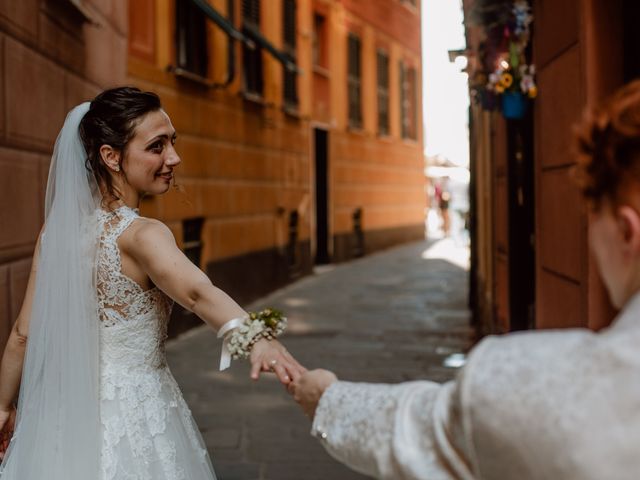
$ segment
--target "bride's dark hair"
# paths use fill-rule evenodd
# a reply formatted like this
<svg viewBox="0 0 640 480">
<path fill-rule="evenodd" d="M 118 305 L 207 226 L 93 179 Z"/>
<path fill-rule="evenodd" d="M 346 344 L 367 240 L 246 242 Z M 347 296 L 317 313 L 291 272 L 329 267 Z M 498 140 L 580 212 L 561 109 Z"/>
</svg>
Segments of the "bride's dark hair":
<svg viewBox="0 0 640 480">
<path fill-rule="evenodd" d="M 152 92 L 143 91 L 135 87 L 117 87 L 102 92 L 91 101 L 90 109 L 83 118 L 79 127 L 79 132 L 87 154 L 87 166 L 94 174 L 99 185 L 104 185 L 106 192 L 118 199 L 113 183 L 111 175 L 100 157 L 100 148 L 104 145 L 110 146 L 124 157 L 128 143 L 134 135 L 135 129 L 145 115 L 162 108 L 159 96 Z"/>
</svg>

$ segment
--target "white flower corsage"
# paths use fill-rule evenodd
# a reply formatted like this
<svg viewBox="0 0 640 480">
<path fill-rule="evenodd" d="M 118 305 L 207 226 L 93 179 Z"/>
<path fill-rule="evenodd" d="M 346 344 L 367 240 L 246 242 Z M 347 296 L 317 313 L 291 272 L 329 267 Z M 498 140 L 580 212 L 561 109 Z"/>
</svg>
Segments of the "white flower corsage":
<svg viewBox="0 0 640 480">
<path fill-rule="evenodd" d="M 256 313 L 251 312 L 243 318 L 233 320 L 233 328 L 226 332 L 222 330 L 218 334 L 224 336 L 223 348 L 223 352 L 220 369 L 223 370 L 228 367 L 229 363 L 228 356 L 233 359 L 244 359 L 249 357 L 254 344 L 262 339 L 272 340 L 280 336 L 286 328 L 287 324 L 287 319 L 280 311 L 270 308 L 268 308 Z"/>
</svg>

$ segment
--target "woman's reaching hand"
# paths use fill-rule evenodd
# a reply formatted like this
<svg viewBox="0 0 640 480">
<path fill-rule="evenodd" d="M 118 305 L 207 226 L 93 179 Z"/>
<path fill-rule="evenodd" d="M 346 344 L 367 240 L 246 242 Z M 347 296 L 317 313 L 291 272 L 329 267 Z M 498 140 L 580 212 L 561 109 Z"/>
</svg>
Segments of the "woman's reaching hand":
<svg viewBox="0 0 640 480">
<path fill-rule="evenodd" d="M 280 342 L 276 340 L 271 340 L 261 339 L 253 345 L 250 356 L 251 368 L 251 378 L 255 380 L 259 378 L 260 372 L 274 372 L 282 384 L 287 385 L 293 381 L 297 380 L 306 370 L 303 366 L 299 364 Z"/>
<path fill-rule="evenodd" d="M 8 447 L 14 432 L 15 424 L 16 411 L 14 407 L 10 407 L 9 409 L 0 409 L 0 460 L 4 458 L 5 453 Z"/>
<path fill-rule="evenodd" d="M 307 372 L 291 383 L 288 387 L 289 394 L 293 395 L 294 399 L 301 407 L 308 417 L 314 419 L 316 408 L 324 392 L 338 379 L 334 373 L 327 370 L 318 369 Z"/>
</svg>

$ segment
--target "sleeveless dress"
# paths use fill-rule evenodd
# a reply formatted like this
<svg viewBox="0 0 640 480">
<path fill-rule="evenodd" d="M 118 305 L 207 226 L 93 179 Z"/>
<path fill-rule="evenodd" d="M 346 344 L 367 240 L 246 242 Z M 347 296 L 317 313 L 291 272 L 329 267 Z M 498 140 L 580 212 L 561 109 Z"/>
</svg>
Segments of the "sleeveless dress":
<svg viewBox="0 0 640 480">
<path fill-rule="evenodd" d="M 216 478 L 204 443 L 180 390 L 166 363 L 164 347 L 172 304 L 172 300 L 156 287 L 146 290 L 121 272 L 121 260 L 117 240 L 122 233 L 138 216 L 135 210 L 124 206 L 112 212 L 98 210 L 100 233 L 97 264 L 97 294 L 100 325 L 100 416 L 102 436 L 101 463 L 101 480 L 212 480 Z"/>
</svg>

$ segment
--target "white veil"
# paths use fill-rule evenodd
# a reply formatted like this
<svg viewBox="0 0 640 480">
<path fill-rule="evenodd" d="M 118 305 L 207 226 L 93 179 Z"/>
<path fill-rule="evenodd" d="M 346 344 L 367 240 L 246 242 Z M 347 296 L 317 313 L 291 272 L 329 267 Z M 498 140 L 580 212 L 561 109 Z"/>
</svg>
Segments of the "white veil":
<svg viewBox="0 0 640 480">
<path fill-rule="evenodd" d="M 78 127 L 90 104 L 86 102 L 76 107 L 68 115 L 55 145 L 48 179 L 45 210 L 45 227 L 42 236 L 25 362 L 22 377 L 15 434 L 2 465 L 1 480 L 93 480 L 99 478 L 100 445 L 98 356 L 99 352 L 97 306 L 95 286 L 95 259 L 98 235 L 95 213 L 101 199 L 94 175 L 85 167 L 86 153 L 80 139 Z"/>
</svg>

